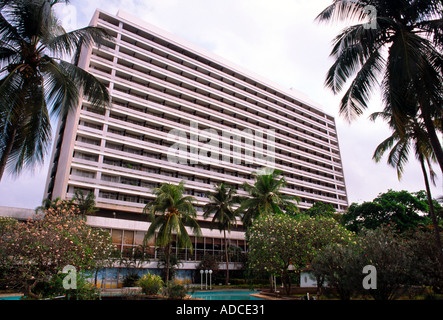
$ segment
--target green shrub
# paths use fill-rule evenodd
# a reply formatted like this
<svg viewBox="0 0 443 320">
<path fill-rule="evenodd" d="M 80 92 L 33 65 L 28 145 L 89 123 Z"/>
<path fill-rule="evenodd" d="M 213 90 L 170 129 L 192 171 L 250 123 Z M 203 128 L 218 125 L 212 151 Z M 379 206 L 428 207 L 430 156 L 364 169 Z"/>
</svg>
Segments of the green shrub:
<svg viewBox="0 0 443 320">
<path fill-rule="evenodd" d="M 229 279 L 229 283 L 232 285 L 243 285 L 247 282 L 246 281 L 245 279 L 231 278 L 233 279 Z"/>
<path fill-rule="evenodd" d="M 100 298 L 99 291 L 94 285 L 87 280 L 81 274 L 77 279 L 76 283 L 77 289 L 64 289 L 63 284 L 63 279 L 68 275 L 64 273 L 60 273 L 53 276 L 50 280 L 43 282 L 39 282 L 33 290 L 38 297 L 42 299 L 52 299 L 59 296 L 64 296 L 63 300 L 64 299 L 69 300 L 95 300 Z"/>
<path fill-rule="evenodd" d="M 137 286 L 141 287 L 144 294 L 151 295 L 156 295 L 160 290 L 163 286 L 164 284 L 160 276 L 156 275 L 152 275 L 148 273 L 143 276 L 137 281 Z"/>
<path fill-rule="evenodd" d="M 137 285 L 137 281 L 141 280 L 140 279 L 140 276 L 136 274 L 128 274 L 124 279 L 123 286 L 126 287 L 135 287 Z"/>
<path fill-rule="evenodd" d="M 167 292 L 168 299 L 179 300 L 184 299 L 188 291 L 187 287 L 180 284 L 175 284 L 174 282 L 170 281 L 167 286 Z"/>
</svg>

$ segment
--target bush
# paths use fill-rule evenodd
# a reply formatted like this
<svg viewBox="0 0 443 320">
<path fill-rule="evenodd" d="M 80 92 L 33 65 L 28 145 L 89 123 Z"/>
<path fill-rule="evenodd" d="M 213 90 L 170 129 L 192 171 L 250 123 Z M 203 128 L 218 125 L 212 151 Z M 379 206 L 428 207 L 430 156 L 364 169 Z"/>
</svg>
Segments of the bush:
<svg viewBox="0 0 443 320">
<path fill-rule="evenodd" d="M 180 284 L 176 284 L 171 281 L 171 282 L 168 283 L 167 288 L 167 292 L 168 299 L 179 300 L 184 299 L 188 291 L 187 287 L 184 286 Z"/>
<path fill-rule="evenodd" d="M 124 279 L 123 286 L 126 287 L 135 287 L 137 285 L 137 281 L 141 280 L 140 279 L 140 276 L 137 274 L 128 274 Z"/>
<path fill-rule="evenodd" d="M 242 285 L 246 284 L 246 280 L 244 279 L 231 278 L 230 280 L 229 278 L 229 283 L 232 285 Z"/>
<path fill-rule="evenodd" d="M 63 279 L 68 275 L 64 273 L 60 273 L 53 276 L 50 280 L 43 282 L 39 282 L 34 289 L 35 294 L 41 299 L 52 299 L 56 297 L 65 296 L 65 300 L 95 300 L 100 298 L 99 290 L 92 284 L 81 275 L 77 279 L 76 286 L 78 287 L 75 289 L 64 289 L 63 284 Z M 27 297 L 28 299 L 32 299 L 32 297 Z"/>
<path fill-rule="evenodd" d="M 137 281 L 137 286 L 141 287 L 144 294 L 151 295 L 156 295 L 164 285 L 164 284 L 160 276 L 156 275 L 152 275 L 148 273 L 143 276 Z"/>
</svg>

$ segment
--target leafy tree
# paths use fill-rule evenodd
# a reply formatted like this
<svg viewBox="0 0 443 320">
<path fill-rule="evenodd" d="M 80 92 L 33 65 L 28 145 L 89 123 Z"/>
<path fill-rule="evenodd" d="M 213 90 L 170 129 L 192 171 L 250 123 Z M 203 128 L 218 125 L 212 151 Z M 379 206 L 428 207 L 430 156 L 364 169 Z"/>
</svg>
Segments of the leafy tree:
<svg viewBox="0 0 443 320">
<path fill-rule="evenodd" d="M 412 284 L 416 283 L 417 275 L 411 272 L 414 261 L 410 250 L 418 243 L 409 244 L 403 236 L 395 230 L 394 226 L 383 225 L 375 229 L 365 229 L 359 234 L 358 241 L 338 244 L 334 243 L 327 246 L 317 254 L 312 263 L 312 267 L 317 278 L 324 279 L 328 285 L 336 289 L 341 299 L 347 300 L 357 293 L 372 297 L 376 300 L 390 300 L 398 298 Z M 365 275 L 362 269 L 368 265 L 375 267 L 376 277 L 376 288 L 366 289 L 362 286 Z"/>
<path fill-rule="evenodd" d="M 159 188 L 155 188 L 153 192 L 155 199 L 147 204 L 144 209 L 144 213 L 149 214 L 151 223 L 145 236 L 145 242 L 155 236 L 156 238 L 155 243 L 164 249 L 166 265 L 166 284 L 169 280 L 169 274 L 171 246 L 174 236 L 177 242 L 177 245 L 183 248 L 187 247 L 192 251 L 193 247 L 191 239 L 185 227 L 190 227 L 193 232 L 197 235 L 201 233 L 200 228 L 195 219 L 196 213 L 193 203 L 195 199 L 190 196 L 183 196 L 185 189 L 182 181 L 179 185 L 175 185 L 167 183 L 162 184 Z"/>
<path fill-rule="evenodd" d="M 243 185 L 244 190 L 248 192 L 248 197 L 244 198 L 239 209 L 238 209 L 242 216 L 243 223 L 248 226 L 256 219 L 262 215 L 273 214 L 280 214 L 284 212 L 291 214 L 299 213 L 299 210 L 295 203 L 300 200 L 294 196 L 289 196 L 282 193 L 281 189 L 286 186 L 286 181 L 279 170 L 273 170 L 269 172 L 255 173 L 255 183 L 252 185 L 245 183 Z"/>
<path fill-rule="evenodd" d="M 335 38 L 331 56 L 335 60 L 327 74 L 325 85 L 336 94 L 343 90 L 347 81 L 351 80 L 340 104 L 340 113 L 349 120 L 356 118 L 367 108 L 372 90 L 379 85 L 381 90 L 385 111 L 393 114 L 393 125 L 399 133 L 404 134 L 406 116 L 421 118 L 430 144 L 443 173 L 443 150 L 436 131 L 443 129 L 435 124 L 434 120 L 442 122 L 442 96 L 443 35 L 441 25 L 443 17 L 443 4 L 441 0 L 408 1 L 348 0 L 334 0 L 332 4 L 322 11 L 316 19 L 320 21 L 350 21 L 356 23 L 347 27 Z"/>
<path fill-rule="evenodd" d="M 111 238 L 109 232 L 90 227 L 78 214 L 78 208 L 70 203 L 61 201 L 56 209 L 52 208 L 47 209 L 43 215 L 38 215 L 25 223 L 7 224 L 0 239 L 0 269 L 6 270 L 6 278 L 23 290 L 28 297 L 37 297 L 33 290 L 39 283 L 46 282 L 68 265 L 74 266 L 79 272 L 92 270 L 101 266 L 103 260 L 107 259 L 113 249 Z"/>
<path fill-rule="evenodd" d="M 388 192 L 380 194 L 372 201 L 359 204 L 353 203 L 342 217 L 342 223 L 350 230 L 358 232 L 363 228 L 371 229 L 375 229 L 381 225 L 389 223 L 394 224 L 402 232 L 415 227 L 422 223 L 426 223 L 427 219 L 419 214 L 427 211 L 427 203 L 421 199 L 406 191 L 397 191 L 389 190 Z"/>
<path fill-rule="evenodd" d="M 320 216 L 333 217 L 336 215 L 336 211 L 333 205 L 329 203 L 324 203 L 320 201 L 316 201 L 312 206 L 312 207 L 304 211 L 303 213 L 312 217 Z"/>
<path fill-rule="evenodd" d="M 400 180 L 404 169 L 404 166 L 407 162 L 411 145 L 414 149 L 415 155 L 421 166 L 424 179 L 428 204 L 428 212 L 434 227 L 434 231 L 435 241 L 440 253 L 438 254 L 442 270 L 443 268 L 443 257 L 442 246 L 437 218 L 435 212 L 426 165 L 428 166 L 432 182 L 435 184 L 434 175 L 431 164 L 435 158 L 433 150 L 427 138 L 424 126 L 415 118 L 408 118 L 407 124 L 405 124 L 405 132 L 402 133 L 395 129 L 394 122 L 394 116 L 390 113 L 376 113 L 372 115 L 373 119 L 381 117 L 390 122 L 394 130 L 391 136 L 384 141 L 377 147 L 373 157 L 378 163 L 381 159 L 382 155 L 391 148 L 387 161 L 390 165 L 396 168 L 399 180 Z"/>
<path fill-rule="evenodd" d="M 435 293 L 443 293 L 443 272 L 438 258 L 440 251 L 434 240 L 433 232 L 427 228 L 417 228 L 405 234 L 406 242 L 406 248 L 405 252 L 410 256 L 410 268 L 409 266 L 411 280 L 415 284 L 419 284 L 423 286 L 430 286 Z"/>
<path fill-rule="evenodd" d="M 7 165 L 12 173 L 19 174 L 24 167 L 29 167 L 42 162 L 50 145 L 51 135 L 50 116 L 65 118 L 69 110 L 78 106 L 80 96 L 89 101 L 93 107 L 103 107 L 109 103 L 109 95 L 106 87 L 96 78 L 77 66 L 81 46 L 90 46 L 94 43 L 103 43 L 108 37 L 104 29 L 97 27 L 88 27 L 68 32 L 63 29 L 53 10 L 54 5 L 69 2 L 65 0 L 5 0 L 0 3 L 0 36 L 2 40 L 0 46 L 0 181 Z M 64 55 L 74 55 L 74 64 L 63 60 Z"/>
<path fill-rule="evenodd" d="M 322 248 L 331 243 L 345 243 L 354 241 L 352 233 L 348 231 L 340 225 L 334 219 L 323 217 L 313 218 L 303 215 L 294 217 L 283 214 L 265 215 L 255 221 L 247 231 L 246 235 L 249 245 L 249 253 L 248 262 L 250 268 L 259 271 L 264 271 L 274 274 L 280 275 L 287 293 L 289 294 L 291 286 L 289 266 L 293 270 L 299 271 L 310 263 Z"/>
<path fill-rule="evenodd" d="M 226 286 L 229 281 L 229 267 L 228 248 L 226 238 L 226 231 L 230 232 L 231 228 L 237 225 L 237 216 L 239 216 L 237 210 L 232 206 L 238 203 L 237 191 L 231 187 L 222 183 L 215 186 L 215 192 L 208 195 L 210 202 L 203 207 L 204 212 L 203 217 L 207 218 L 212 215 L 211 229 L 214 224 L 216 224 L 218 229 L 223 233 L 225 248 L 226 274 Z"/>
<path fill-rule="evenodd" d="M 249 255 L 248 260 L 250 268 L 260 271 L 264 271 L 281 276 L 287 294 L 290 293 L 291 286 L 288 267 L 291 265 L 301 266 L 306 264 L 307 260 L 307 250 L 308 244 L 304 242 L 307 241 L 299 230 L 299 222 L 287 215 L 280 214 L 274 215 L 264 215 L 255 221 L 251 227 L 247 230 L 247 238 L 249 245 Z"/>
<path fill-rule="evenodd" d="M 361 290 L 362 278 L 362 269 L 364 265 L 361 260 L 360 249 L 356 244 L 349 243 L 345 244 L 337 243 L 333 243 L 324 247 L 318 255 L 313 259 L 312 264 L 313 273 L 317 280 L 317 285 L 321 287 L 326 284 L 330 287 L 335 288 L 341 300 L 349 300 L 355 294 Z"/>
<path fill-rule="evenodd" d="M 376 300 L 390 300 L 398 298 L 399 294 L 407 288 L 411 283 L 411 275 L 409 271 L 410 262 L 410 258 L 406 251 L 407 247 L 405 240 L 397 232 L 392 225 L 384 225 L 374 230 L 365 229 L 361 236 L 361 248 L 362 258 L 365 265 L 371 265 L 375 267 L 377 274 L 377 289 L 366 290 L 366 293 L 371 296 Z"/>
</svg>

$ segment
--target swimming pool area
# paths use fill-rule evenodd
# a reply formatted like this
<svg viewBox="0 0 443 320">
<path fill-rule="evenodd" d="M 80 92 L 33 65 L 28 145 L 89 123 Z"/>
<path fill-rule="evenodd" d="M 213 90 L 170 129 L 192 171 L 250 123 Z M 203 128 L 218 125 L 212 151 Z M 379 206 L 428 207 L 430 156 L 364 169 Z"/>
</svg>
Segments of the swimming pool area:
<svg viewBox="0 0 443 320">
<path fill-rule="evenodd" d="M 219 290 L 215 291 L 200 291 L 188 294 L 194 299 L 213 300 L 266 300 L 261 298 L 250 295 L 253 294 L 257 294 L 261 292 L 258 291 L 234 290 Z M 14 300 L 20 300 L 22 296 L 16 296 L 0 296 L 0 301 L 9 300 L 9 301 Z M 109 293 L 102 293 L 102 296 L 113 296 L 113 294 Z"/>
<path fill-rule="evenodd" d="M 209 300 L 265 300 L 251 295 L 252 294 L 257 294 L 261 291 L 249 291 L 235 290 L 230 291 L 202 291 L 191 293 L 191 298 Z"/>
<path fill-rule="evenodd" d="M 16 300 L 20 300 L 22 296 L 0 296 L 0 301 L 3 300 L 9 300 L 7 301 Z"/>
</svg>

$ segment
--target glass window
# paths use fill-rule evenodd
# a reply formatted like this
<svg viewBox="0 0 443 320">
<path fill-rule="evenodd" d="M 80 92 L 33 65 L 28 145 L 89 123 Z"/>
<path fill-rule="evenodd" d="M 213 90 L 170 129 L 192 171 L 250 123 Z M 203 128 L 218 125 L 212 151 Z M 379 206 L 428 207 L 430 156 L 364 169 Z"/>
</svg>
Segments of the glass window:
<svg viewBox="0 0 443 320">
<path fill-rule="evenodd" d="M 134 241 L 134 231 L 130 231 L 126 230 L 124 232 L 124 244 L 127 245 L 133 245 Z"/>
<path fill-rule="evenodd" d="M 145 232 L 139 231 L 135 231 L 134 236 L 134 245 L 142 245 L 143 243 L 144 238 L 145 234 Z M 152 242 L 153 244 L 153 241 Z"/>
<path fill-rule="evenodd" d="M 112 243 L 116 245 L 119 251 L 120 250 L 121 250 L 122 239 L 123 231 L 121 230 L 117 230 L 113 229 L 111 235 L 112 239 Z"/>
</svg>

